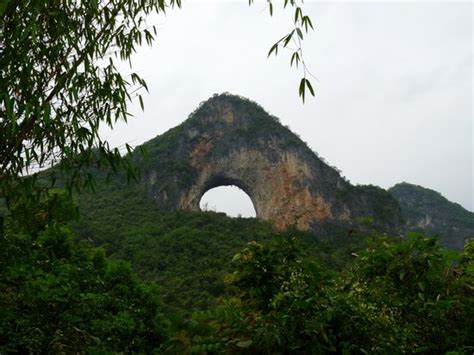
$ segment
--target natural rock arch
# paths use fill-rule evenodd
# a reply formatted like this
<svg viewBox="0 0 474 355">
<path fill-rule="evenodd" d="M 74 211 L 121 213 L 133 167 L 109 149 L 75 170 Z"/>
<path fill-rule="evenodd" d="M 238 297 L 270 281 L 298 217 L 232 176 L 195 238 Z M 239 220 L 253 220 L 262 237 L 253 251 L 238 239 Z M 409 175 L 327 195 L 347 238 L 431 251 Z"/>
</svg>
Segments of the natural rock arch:
<svg viewBox="0 0 474 355">
<path fill-rule="evenodd" d="M 309 214 L 313 219 L 315 214 L 319 214 L 319 218 L 332 217 L 331 212 L 321 199 L 317 207 L 314 202 L 309 200 L 309 189 L 303 186 L 305 180 L 308 176 L 308 171 L 302 161 L 295 160 L 293 156 L 289 155 L 277 156 L 274 150 L 262 151 L 244 149 L 235 151 L 217 160 L 207 158 L 203 150 L 198 149 L 193 155 L 193 167 L 200 167 L 198 175 L 190 189 L 183 194 L 180 204 L 180 208 L 194 210 L 199 210 L 199 201 L 205 192 L 215 187 L 226 185 L 234 185 L 240 188 L 249 196 L 253 203 L 258 218 L 275 221 L 278 226 L 285 226 L 291 224 L 296 224 L 305 229 L 309 226 L 303 219 Z M 272 159 L 271 154 L 275 154 L 276 159 Z"/>
<path fill-rule="evenodd" d="M 203 194 L 211 188 L 226 185 L 235 185 L 242 189 L 252 200 L 258 218 L 271 220 L 279 227 L 285 227 L 295 223 L 299 228 L 308 229 L 311 221 L 315 219 L 333 218 L 331 209 L 324 199 L 318 196 L 311 196 L 309 185 L 304 182 L 311 178 L 310 171 L 304 162 L 291 154 L 278 154 L 275 149 L 260 151 L 252 149 L 243 149 L 235 151 L 219 159 L 209 159 L 203 150 L 198 149 L 193 155 L 192 165 L 200 169 L 193 185 L 184 193 L 180 202 L 180 208 L 194 210 L 199 210 L 199 202 Z"/>
<path fill-rule="evenodd" d="M 400 213 L 398 205 L 387 191 L 374 187 L 354 187 L 342 178 L 337 170 L 327 165 L 294 134 L 280 124 L 278 119 L 268 114 L 258 105 L 241 97 L 226 94 L 213 97 L 204 103 L 182 124 L 148 142 L 144 145 L 151 158 L 144 163 L 144 183 L 150 196 L 154 199 L 159 207 L 166 209 L 185 209 L 198 211 L 201 197 L 209 189 L 224 185 L 234 185 L 246 192 L 252 201 L 258 218 L 272 221 L 279 229 L 294 225 L 301 229 L 314 229 L 321 221 L 337 221 L 350 225 L 358 218 L 370 216 L 385 229 L 397 229 L 400 224 Z"/>
</svg>

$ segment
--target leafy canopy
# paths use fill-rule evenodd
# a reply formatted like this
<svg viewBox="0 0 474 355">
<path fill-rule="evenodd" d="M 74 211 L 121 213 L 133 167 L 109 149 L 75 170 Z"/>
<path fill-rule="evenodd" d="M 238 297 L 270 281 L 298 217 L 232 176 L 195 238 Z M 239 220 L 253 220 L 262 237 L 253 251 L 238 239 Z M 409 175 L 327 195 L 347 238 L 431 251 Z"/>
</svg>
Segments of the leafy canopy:
<svg viewBox="0 0 474 355">
<path fill-rule="evenodd" d="M 444 353 L 451 351 L 471 354 L 474 334 L 472 252 L 472 242 L 467 243 L 463 253 L 454 257 L 441 248 L 434 239 L 412 234 L 409 238 L 400 240 L 378 237 L 373 240 L 374 245 L 355 255 L 357 259 L 351 267 L 339 273 L 326 269 L 314 261 L 306 261 L 294 237 L 286 240 L 276 239 L 267 245 L 251 241 L 234 259 L 235 271 L 227 280 L 238 292 L 238 297 L 228 300 L 221 306 L 211 311 L 196 313 L 186 329 L 170 343 L 170 347 L 181 352 L 189 347 L 196 352 L 210 351 L 228 353 L 243 351 L 262 354 L 297 353 L 305 354 L 310 353 Z"/>
<path fill-rule="evenodd" d="M 179 1 L 136 1 L 114 0 L 108 1 L 88 0 L 84 1 L 31 0 L 27 1 L 7 1 L 0 19 L 0 66 L 1 70 L 0 91 L 0 126 L 2 133 L 0 148 L 0 168 L 1 190 L 3 196 L 19 184 L 17 176 L 30 173 L 48 164 L 59 163 L 62 170 L 76 173 L 82 165 L 105 164 L 115 168 L 122 163 L 118 149 L 113 149 L 98 135 L 101 124 L 112 126 L 118 120 L 127 120 L 130 115 L 127 110 L 127 105 L 131 99 L 137 96 L 136 90 L 147 87 L 145 81 L 136 73 L 125 76 L 117 70 L 116 59 L 129 60 L 136 47 L 144 42 L 150 44 L 156 34 L 156 27 L 147 25 L 146 16 L 153 11 L 164 12 L 170 7 L 181 6 Z M 31 185 L 34 175 L 22 180 L 23 187 Z M 75 174 L 70 182 L 79 182 L 81 176 Z"/>
<path fill-rule="evenodd" d="M 77 210 L 69 195 L 62 191 L 50 191 L 47 197 L 35 202 L 20 203 L 12 207 L 12 215 L 6 218 L 0 232 L 0 352 L 44 353 L 105 351 L 152 352 L 167 336 L 166 329 L 167 321 L 162 315 L 155 285 L 146 285 L 133 273 L 127 263 L 107 259 L 103 250 L 90 247 L 87 243 L 73 243 L 70 221 L 77 216 Z"/>
</svg>

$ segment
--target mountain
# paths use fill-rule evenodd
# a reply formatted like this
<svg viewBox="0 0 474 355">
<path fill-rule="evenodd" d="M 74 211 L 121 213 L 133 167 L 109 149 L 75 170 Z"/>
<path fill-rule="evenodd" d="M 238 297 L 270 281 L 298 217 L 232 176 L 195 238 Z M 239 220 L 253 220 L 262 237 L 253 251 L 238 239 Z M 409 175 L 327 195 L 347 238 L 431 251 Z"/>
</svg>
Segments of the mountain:
<svg viewBox="0 0 474 355">
<path fill-rule="evenodd" d="M 400 234 L 402 224 L 401 211 L 397 203 L 387 191 L 375 186 L 354 186 L 342 178 L 337 170 L 327 164 L 296 135 L 256 103 L 236 95 L 222 94 L 211 97 L 200 105 L 182 124 L 147 142 L 142 146 L 148 153 L 148 159 L 144 159 L 137 151 L 133 157 L 142 174 L 142 184 L 149 198 L 161 209 L 200 211 L 199 202 L 204 193 L 212 188 L 224 185 L 235 185 L 245 191 L 252 201 L 258 218 L 270 221 L 279 229 L 295 226 L 302 230 L 309 230 L 322 235 L 330 223 L 347 231 L 356 228 L 366 228 L 368 224 L 377 230 L 393 234 Z"/>
<path fill-rule="evenodd" d="M 313 151 L 301 139 L 255 102 L 236 95 L 222 94 L 216 95 L 201 103 L 183 123 L 137 147 L 128 157 L 141 174 L 138 185 L 129 184 L 124 176 L 115 174 L 106 185 L 107 172 L 91 168 L 91 172 L 97 179 L 99 193 L 91 197 L 84 193 L 78 196 L 87 223 L 82 223 L 82 235 L 88 236 L 88 229 L 99 231 L 94 238 L 103 243 L 116 242 L 114 237 L 120 229 L 137 231 L 160 214 L 184 210 L 198 212 L 200 199 L 208 189 L 224 185 L 236 185 L 248 194 L 254 205 L 258 219 L 267 221 L 278 230 L 282 231 L 291 226 L 319 237 L 332 238 L 349 235 L 358 231 L 366 234 L 373 230 L 390 235 L 402 235 L 413 228 L 439 237 L 445 246 L 461 249 L 465 240 L 473 236 L 473 214 L 450 202 L 435 191 L 404 183 L 396 185 L 388 191 L 372 185 L 352 185 Z M 116 213 L 120 205 L 120 216 Z"/>
<path fill-rule="evenodd" d="M 430 234 L 439 235 L 444 245 L 453 248 L 462 248 L 465 240 L 473 235 L 473 214 L 448 201 L 436 192 L 409 184 L 398 184 L 388 191 L 372 185 L 352 185 L 341 177 L 337 169 L 328 165 L 296 135 L 256 103 L 242 97 L 229 94 L 216 95 L 201 103 L 182 124 L 152 139 L 136 149 L 129 157 L 142 174 L 138 186 L 130 186 L 124 178 L 116 177 L 111 185 L 104 187 L 104 203 L 90 202 L 85 208 L 87 212 L 94 211 L 105 219 L 112 208 L 122 206 L 137 218 L 130 218 L 125 214 L 109 225 L 108 229 L 115 230 L 118 225 L 127 228 L 139 219 L 141 225 L 147 225 L 147 218 L 152 220 L 157 213 L 185 210 L 198 212 L 200 199 L 208 189 L 224 185 L 236 185 L 248 194 L 254 205 L 258 219 L 268 221 L 280 231 L 293 226 L 300 230 L 308 231 L 319 237 L 333 238 L 358 231 L 365 233 L 374 230 L 391 235 L 401 235 L 412 229 L 421 230 Z M 105 232 L 102 240 L 109 240 L 113 234 Z M 132 208 L 126 208 L 129 201 L 135 201 Z M 104 176 L 104 172 L 96 171 L 95 176 Z"/>
<path fill-rule="evenodd" d="M 430 235 L 434 235 L 439 236 L 443 244 L 450 248 L 462 249 L 466 240 L 470 238 L 474 238 L 474 213 L 468 211 L 458 204 L 449 201 L 438 192 L 419 186 L 403 182 L 396 185 L 389 189 L 389 191 L 399 203 L 402 209 L 403 215 L 406 221 L 406 227 L 411 230 L 419 230 Z"/>
</svg>

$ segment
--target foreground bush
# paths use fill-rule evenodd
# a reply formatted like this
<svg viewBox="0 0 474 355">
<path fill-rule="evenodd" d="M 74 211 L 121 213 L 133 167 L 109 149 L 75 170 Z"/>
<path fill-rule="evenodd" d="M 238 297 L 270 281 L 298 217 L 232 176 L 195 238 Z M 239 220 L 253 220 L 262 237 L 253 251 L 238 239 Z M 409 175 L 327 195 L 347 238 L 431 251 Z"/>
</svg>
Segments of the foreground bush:
<svg viewBox="0 0 474 355">
<path fill-rule="evenodd" d="M 397 241 L 379 237 L 363 252 L 354 255 L 357 259 L 351 268 L 338 274 L 326 270 L 316 263 L 305 261 L 295 239 L 282 240 L 266 245 L 251 243 L 234 258 L 236 272 L 229 277 L 229 283 L 238 289 L 239 296 L 214 311 L 195 314 L 185 330 L 175 337 L 169 348 L 180 350 L 230 352 L 245 350 L 257 353 L 323 353 L 327 352 L 374 353 L 403 353 L 408 352 L 441 353 L 452 351 L 472 353 L 474 341 L 474 294 L 472 241 L 461 256 L 446 252 L 434 239 L 412 234 L 408 239 Z"/>
<path fill-rule="evenodd" d="M 85 243 L 78 244 L 72 241 L 71 230 L 67 224 L 76 214 L 75 207 L 67 196 L 59 192 L 52 192 L 49 198 L 37 203 L 20 204 L 11 209 L 11 215 L 4 218 L 0 238 L 0 352 L 79 352 L 87 350 L 128 351 L 150 352 L 162 342 L 166 335 L 164 328 L 166 322 L 161 314 L 155 287 L 142 283 L 126 263 L 108 260 L 102 250 L 92 248 Z"/>
</svg>

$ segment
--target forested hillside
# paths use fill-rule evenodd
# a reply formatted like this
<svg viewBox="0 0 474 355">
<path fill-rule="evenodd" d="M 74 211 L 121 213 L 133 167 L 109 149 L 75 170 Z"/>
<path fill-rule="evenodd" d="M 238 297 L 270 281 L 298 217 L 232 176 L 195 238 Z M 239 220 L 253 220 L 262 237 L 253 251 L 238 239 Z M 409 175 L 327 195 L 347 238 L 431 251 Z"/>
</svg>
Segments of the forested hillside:
<svg viewBox="0 0 474 355">
<path fill-rule="evenodd" d="M 139 185 L 122 185 L 116 182 L 106 185 L 100 183 L 95 193 L 84 193 L 77 197 L 83 218 L 75 224 L 78 239 L 86 238 L 99 245 L 105 245 L 111 259 L 128 261 L 144 281 L 157 283 L 165 311 L 171 322 L 171 338 L 160 346 L 168 351 L 229 352 L 245 349 L 263 353 L 274 353 L 280 350 L 328 352 L 343 350 L 375 352 L 392 350 L 429 352 L 453 349 L 468 353 L 472 342 L 473 317 L 472 264 L 472 244 L 463 254 L 442 249 L 435 240 L 416 235 L 403 238 L 382 236 L 375 231 L 362 233 L 335 230 L 333 238 L 321 238 L 314 234 L 293 229 L 282 231 L 275 230 L 270 223 L 253 219 L 231 218 L 219 213 L 182 211 L 168 212 L 158 209 Z"/>
<path fill-rule="evenodd" d="M 49 198 L 38 205 L 18 205 L 5 213 L 1 238 L 0 289 L 0 351 L 52 352 L 63 351 L 120 351 L 187 353 L 231 353 L 245 351 L 265 353 L 389 352 L 393 353 L 416 352 L 428 353 L 452 351 L 472 353 L 474 341 L 474 278 L 472 241 L 462 253 L 444 250 L 434 239 L 415 234 L 404 238 L 382 236 L 376 232 L 335 234 L 333 238 L 325 239 L 292 229 L 278 232 L 268 223 L 252 219 L 232 219 L 222 214 L 184 211 L 166 212 L 156 209 L 139 185 L 115 183 L 98 184 L 95 191 L 76 196 L 77 209 L 66 193 L 52 191 Z"/>
<path fill-rule="evenodd" d="M 474 213 L 468 211 L 458 204 L 452 202 L 443 197 L 439 192 L 416 185 L 405 183 L 399 183 L 388 190 L 393 195 L 400 205 L 405 219 L 407 228 L 411 230 L 417 230 L 422 231 L 429 235 L 438 236 L 441 240 L 443 244 L 450 248 L 461 249 L 464 245 L 465 239 L 474 238 Z"/>
<path fill-rule="evenodd" d="M 247 243 L 252 241 L 269 242 L 277 236 L 291 235 L 300 239 L 304 244 L 309 257 L 317 259 L 336 269 L 340 269 L 354 257 L 350 254 L 366 243 L 366 238 L 360 235 L 348 236 L 344 230 L 330 239 L 316 239 L 314 234 L 292 229 L 288 231 L 277 231 L 270 223 L 252 218 L 231 218 L 222 213 L 179 211 L 166 212 L 157 208 L 138 185 L 103 184 L 98 187 L 94 193 L 84 193 L 77 197 L 82 218 L 74 225 L 78 240 L 88 240 L 97 245 L 104 245 L 112 258 L 131 261 L 133 267 L 145 280 L 157 282 L 160 286 L 164 302 L 180 311 L 203 310 L 215 306 L 218 297 L 228 296 L 230 291 L 224 287 L 224 276 L 230 272 L 231 258 Z"/>
</svg>

